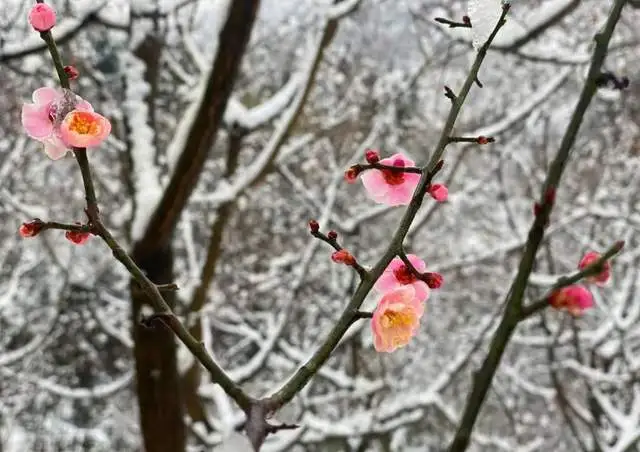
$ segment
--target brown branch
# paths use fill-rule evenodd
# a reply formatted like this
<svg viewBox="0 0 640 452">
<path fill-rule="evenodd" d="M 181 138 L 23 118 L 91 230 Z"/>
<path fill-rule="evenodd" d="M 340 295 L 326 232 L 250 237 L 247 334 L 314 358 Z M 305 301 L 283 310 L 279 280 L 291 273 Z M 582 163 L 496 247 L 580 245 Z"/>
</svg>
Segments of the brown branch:
<svg viewBox="0 0 640 452">
<path fill-rule="evenodd" d="M 204 345 L 195 339 L 173 313 L 161 294 L 158 286 L 148 279 L 144 273 L 105 227 L 101 220 L 90 168 L 85 149 L 75 148 L 73 151 L 78 162 L 82 176 L 87 204 L 86 210 L 93 233 L 101 237 L 106 244 L 112 251 L 114 257 L 124 265 L 145 293 L 157 314 L 158 318 L 164 322 L 211 374 L 213 380 L 217 382 L 238 405 L 246 412 L 250 409 L 253 401 L 224 371 L 213 359 L 208 353 Z M 60 80 L 61 85 L 65 88 L 69 87 L 68 79 L 63 69 L 63 64 L 55 42 L 50 32 L 40 34 L 49 49 Z M 40 4 L 43 0 L 37 0 Z"/>
</svg>

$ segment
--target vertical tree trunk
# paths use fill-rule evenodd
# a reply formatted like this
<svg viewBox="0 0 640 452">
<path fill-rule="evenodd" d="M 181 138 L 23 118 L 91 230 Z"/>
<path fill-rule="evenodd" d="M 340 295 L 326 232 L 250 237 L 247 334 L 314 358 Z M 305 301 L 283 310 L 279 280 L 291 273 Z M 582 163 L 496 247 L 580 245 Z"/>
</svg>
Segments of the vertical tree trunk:
<svg viewBox="0 0 640 452">
<path fill-rule="evenodd" d="M 140 411 L 139 415 L 144 445 L 146 452 L 185 452 L 186 436 L 181 395 L 177 365 L 176 342 L 174 335 L 169 329 L 159 324 L 152 327 L 145 326 L 138 321 L 143 313 L 143 306 L 149 306 L 145 295 L 132 279 L 131 285 L 134 353 L 136 365 L 136 387 Z M 173 251 L 169 245 L 148 255 L 138 256 L 134 250 L 134 258 L 152 281 L 159 284 L 173 282 Z M 164 292 L 164 298 L 173 309 L 175 302 L 175 292 Z"/>
<path fill-rule="evenodd" d="M 238 73 L 241 60 L 248 42 L 259 5 L 261 0 L 233 0 L 229 7 L 227 18 L 219 36 L 220 44 L 198 112 L 187 136 L 187 141 L 176 163 L 175 168 L 159 203 L 156 207 L 143 235 L 134 246 L 133 258 L 152 281 L 158 284 L 173 282 L 173 253 L 171 243 L 175 227 L 201 174 L 208 155 L 215 142 L 225 109 Z M 134 357 L 136 361 L 136 382 L 142 435 L 146 452 L 184 452 L 186 445 L 186 432 L 183 415 L 184 403 L 177 366 L 176 343 L 173 333 L 161 326 L 150 328 L 140 325 L 139 320 L 147 300 L 138 287 L 132 282 L 131 288 L 134 349 Z M 142 46 L 137 54 L 142 58 L 153 54 L 154 45 L 147 48 Z M 176 295 L 172 293 L 164 293 L 167 303 L 173 308 Z M 149 66 L 147 77 L 155 69 Z M 153 105 L 153 98 L 147 101 Z"/>
</svg>

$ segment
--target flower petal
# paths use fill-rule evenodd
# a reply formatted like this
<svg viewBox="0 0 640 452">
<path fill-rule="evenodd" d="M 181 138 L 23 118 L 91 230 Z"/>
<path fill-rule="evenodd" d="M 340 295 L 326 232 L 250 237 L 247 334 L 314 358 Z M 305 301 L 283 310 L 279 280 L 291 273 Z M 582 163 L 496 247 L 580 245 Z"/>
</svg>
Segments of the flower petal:
<svg viewBox="0 0 640 452">
<path fill-rule="evenodd" d="M 111 125 L 108 119 L 94 112 L 83 110 L 73 110 L 66 115 L 60 127 L 60 135 L 62 140 L 67 146 L 80 148 L 95 147 L 99 145 L 104 141 L 111 131 Z"/>
<path fill-rule="evenodd" d="M 44 148 L 45 152 L 50 159 L 55 160 L 63 158 L 69 150 L 65 145 L 59 138 L 53 136 L 48 139 L 44 140 Z"/>
<path fill-rule="evenodd" d="M 33 93 L 32 98 L 34 102 L 38 105 L 45 105 L 55 101 L 59 99 L 61 95 L 56 89 L 48 87 L 41 87 L 43 88 L 36 89 Z"/>
<path fill-rule="evenodd" d="M 37 140 L 41 140 L 51 135 L 53 131 L 53 125 L 48 116 L 46 109 L 34 104 L 24 104 L 22 108 L 21 117 L 22 126 L 23 126 L 28 136 Z"/>
</svg>

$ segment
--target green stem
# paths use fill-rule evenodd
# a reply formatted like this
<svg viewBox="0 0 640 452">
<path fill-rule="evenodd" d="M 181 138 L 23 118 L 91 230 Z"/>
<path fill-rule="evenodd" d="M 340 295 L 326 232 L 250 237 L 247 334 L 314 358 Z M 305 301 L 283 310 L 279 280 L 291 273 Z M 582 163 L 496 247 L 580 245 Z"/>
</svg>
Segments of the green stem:
<svg viewBox="0 0 640 452">
<path fill-rule="evenodd" d="M 219 384 L 228 395 L 246 412 L 250 410 L 254 402 L 224 371 L 209 354 L 203 344 L 194 338 L 174 314 L 169 306 L 165 301 L 158 287 L 149 279 L 107 229 L 102 222 L 100 218 L 96 194 L 86 150 L 82 148 L 73 148 L 80 169 L 84 187 L 87 205 L 87 213 L 94 233 L 102 238 L 105 243 L 112 251 L 115 258 L 122 263 L 142 288 L 156 312 L 163 315 L 161 317 L 164 322 L 184 344 L 189 350 L 211 374 L 212 380 Z M 46 43 L 51 55 L 59 77 L 61 86 L 66 89 L 70 87 L 68 78 L 64 70 L 64 66 L 56 44 L 50 32 L 45 32 L 40 35 Z M 38 4 L 44 2 L 41 0 L 37 0 Z"/>
<path fill-rule="evenodd" d="M 460 111 L 473 84 L 490 45 L 499 30 L 504 25 L 509 6 L 505 7 L 499 21 L 485 44 L 478 52 L 475 60 L 463 85 L 452 106 L 438 143 L 428 164 L 422 168 L 423 172 L 412 199 L 405 213 L 397 230 L 383 255 L 366 277 L 362 279 L 353 296 L 328 334 L 325 340 L 312 356 L 272 395 L 262 400 L 270 410 L 276 410 L 291 400 L 299 391 L 303 389 L 318 370 L 327 360 L 353 322 L 359 316 L 358 311 L 368 293 L 370 292 L 375 282 L 395 256 L 402 252 L 402 243 L 422 203 L 426 187 L 430 184 L 449 140 L 450 135 Z"/>
<path fill-rule="evenodd" d="M 475 376 L 471 393 L 468 399 L 457 431 L 448 449 L 449 452 L 462 452 L 468 447 L 472 431 L 502 356 L 517 324 L 523 319 L 522 301 L 529 277 L 532 271 L 538 248 L 544 236 L 544 230 L 553 206 L 549 193 L 556 190 L 564 171 L 577 134 L 587 109 L 597 89 L 596 81 L 600 74 L 612 34 L 626 0 L 616 0 L 603 31 L 596 35 L 596 46 L 594 51 L 588 76 L 567 129 L 555 158 L 548 172 L 541 198 L 542 208 L 531 227 L 517 274 L 508 294 L 504 314 L 491 342 L 489 351 L 480 369 Z"/>
</svg>

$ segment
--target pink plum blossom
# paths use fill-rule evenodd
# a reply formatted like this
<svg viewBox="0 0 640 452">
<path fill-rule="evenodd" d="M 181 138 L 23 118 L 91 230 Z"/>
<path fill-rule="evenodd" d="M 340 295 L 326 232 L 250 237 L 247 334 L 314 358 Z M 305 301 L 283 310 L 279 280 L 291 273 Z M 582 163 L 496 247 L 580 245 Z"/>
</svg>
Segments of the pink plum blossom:
<svg viewBox="0 0 640 452">
<path fill-rule="evenodd" d="M 549 302 L 552 307 L 559 310 L 565 310 L 571 314 L 571 315 L 578 316 L 582 315 L 584 311 L 594 306 L 592 293 L 584 287 L 579 285 L 572 285 L 556 290 L 550 297 Z"/>
<path fill-rule="evenodd" d="M 397 288 L 409 286 L 413 287 L 415 293 L 415 297 L 421 301 L 426 301 L 430 293 L 430 289 L 427 283 L 418 278 L 404 263 L 400 257 L 396 257 L 390 263 L 376 282 L 374 288 L 381 293 L 385 293 Z M 409 254 L 407 257 L 409 261 L 419 273 L 425 272 L 426 268 L 425 262 L 415 255 Z"/>
<path fill-rule="evenodd" d="M 66 115 L 60 127 L 60 135 L 64 143 L 72 147 L 83 148 L 99 146 L 107 137 L 111 130 L 111 125 L 108 119 L 92 111 L 78 110 L 73 110 Z"/>
<path fill-rule="evenodd" d="M 429 187 L 428 191 L 432 198 L 439 202 L 445 202 L 448 198 L 448 188 L 443 184 L 434 184 Z"/>
<path fill-rule="evenodd" d="M 369 169 L 362 174 L 361 179 L 369 197 L 376 202 L 392 206 L 405 205 L 409 204 L 420 178 L 420 174 L 397 171 L 386 169 Z M 414 162 L 402 154 L 398 153 L 388 158 L 380 160 L 381 165 L 401 167 L 414 167 Z"/>
<path fill-rule="evenodd" d="M 383 295 L 374 311 L 371 323 L 374 341 L 374 348 L 379 352 L 391 352 L 408 344 L 412 337 L 417 333 L 420 320 L 424 312 L 424 304 L 415 295 L 415 289 L 411 286 L 405 286 L 388 292 Z"/>
<path fill-rule="evenodd" d="M 611 275 L 611 263 L 607 260 L 603 265 L 603 270 L 599 274 L 586 278 L 587 282 L 593 283 L 601 287 L 605 286 L 609 282 Z M 594 263 L 602 257 L 599 253 L 591 251 L 591 252 L 586 253 L 580 261 L 578 266 L 579 270 L 582 270 Z"/>
<path fill-rule="evenodd" d="M 35 30 L 39 32 L 48 32 L 56 23 L 56 14 L 52 7 L 44 3 L 39 3 L 32 7 L 28 15 L 28 21 Z"/>
<path fill-rule="evenodd" d="M 69 133 L 69 126 L 78 124 L 74 121 L 79 111 L 93 113 L 92 105 L 68 90 L 57 90 L 46 86 L 35 90 L 32 97 L 34 103 L 27 103 L 23 105 L 21 119 L 27 135 L 43 143 L 45 148 L 45 152 L 51 159 L 56 160 L 62 158 L 74 144 L 77 133 Z M 98 125 L 89 131 L 100 131 L 103 135 L 105 130 L 111 130 L 106 118 L 97 119 Z M 62 130 L 62 123 L 66 124 L 64 134 Z"/>
</svg>

